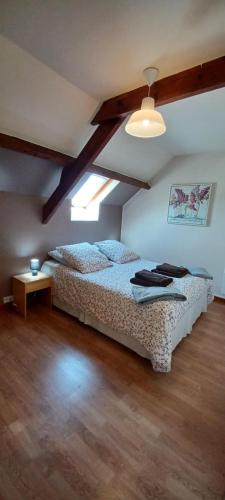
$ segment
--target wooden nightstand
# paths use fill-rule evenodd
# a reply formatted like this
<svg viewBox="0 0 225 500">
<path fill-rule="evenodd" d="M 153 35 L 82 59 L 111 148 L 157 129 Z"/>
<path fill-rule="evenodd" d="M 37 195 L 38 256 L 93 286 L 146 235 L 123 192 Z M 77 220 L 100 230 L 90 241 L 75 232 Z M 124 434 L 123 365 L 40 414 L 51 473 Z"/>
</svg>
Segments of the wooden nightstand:
<svg viewBox="0 0 225 500">
<path fill-rule="evenodd" d="M 44 303 L 50 307 L 52 303 L 52 286 L 53 282 L 51 277 L 39 271 L 37 276 L 32 276 L 31 272 L 27 273 L 13 276 L 12 281 L 12 291 L 14 299 L 14 302 L 17 307 L 18 311 L 26 318 L 27 312 L 27 296 L 29 293 L 41 291 L 41 299 L 43 299 Z"/>
</svg>

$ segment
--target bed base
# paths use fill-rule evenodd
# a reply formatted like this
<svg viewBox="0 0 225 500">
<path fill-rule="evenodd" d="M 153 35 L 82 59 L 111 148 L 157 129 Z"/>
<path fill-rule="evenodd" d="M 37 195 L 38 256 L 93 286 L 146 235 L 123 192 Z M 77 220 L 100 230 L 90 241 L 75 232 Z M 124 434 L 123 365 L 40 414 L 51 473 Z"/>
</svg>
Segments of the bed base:
<svg viewBox="0 0 225 500">
<path fill-rule="evenodd" d="M 138 340 L 121 332 L 116 331 L 112 328 L 106 325 L 82 311 L 58 300 L 53 297 L 53 305 L 76 318 L 83 323 L 90 326 L 96 330 L 135 352 L 139 355 L 150 360 L 151 358 L 150 352 L 145 349 Z M 174 350 L 181 340 L 191 333 L 194 324 L 201 314 L 203 312 L 207 312 L 207 297 L 204 293 L 183 315 L 178 322 L 174 330 L 171 331 L 172 345 L 172 350 Z"/>
</svg>

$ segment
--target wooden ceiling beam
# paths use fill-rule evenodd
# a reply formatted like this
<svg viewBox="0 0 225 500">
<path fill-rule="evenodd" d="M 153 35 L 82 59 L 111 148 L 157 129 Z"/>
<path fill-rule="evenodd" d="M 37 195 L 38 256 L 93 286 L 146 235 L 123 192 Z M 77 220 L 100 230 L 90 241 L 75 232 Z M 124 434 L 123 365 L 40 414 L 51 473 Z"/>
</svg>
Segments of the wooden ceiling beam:
<svg viewBox="0 0 225 500">
<path fill-rule="evenodd" d="M 59 206 L 74 187 L 83 175 L 91 166 L 93 162 L 104 148 L 123 122 L 123 118 L 119 117 L 111 120 L 106 121 L 97 128 L 77 158 L 70 164 L 70 168 L 64 167 L 59 185 L 58 186 L 43 208 L 43 217 L 42 222 L 47 223 L 53 215 Z"/>
<path fill-rule="evenodd" d="M 225 86 L 225 56 L 224 56 L 202 64 L 156 81 L 151 87 L 150 94 L 155 100 L 156 106 L 164 105 L 179 100 L 206 92 L 218 89 Z M 99 124 L 107 120 L 120 116 L 126 117 L 129 113 L 133 112 L 140 108 L 142 99 L 147 96 L 148 87 L 146 85 L 107 100 L 102 105 L 92 121 L 93 125 Z"/>
<path fill-rule="evenodd" d="M 36 150 L 29 142 L 14 138 L 6 139 L 5 134 L 1 134 L 0 141 L 0 147 L 2 142 L 2 147 L 6 147 L 21 152 L 42 158 L 62 164 L 62 161 L 66 160 L 66 165 L 63 169 L 59 185 L 58 186 L 43 208 L 43 223 L 46 223 L 52 216 L 58 207 L 77 183 L 84 173 L 90 170 L 94 161 L 114 134 L 119 128 L 127 114 L 131 113 L 140 107 L 142 99 L 147 95 L 147 85 L 115 97 L 104 102 L 92 122 L 93 125 L 100 124 L 94 133 L 82 150 L 77 159 L 71 159 L 61 153 L 54 152 L 55 156 L 53 160 L 52 150 L 36 145 Z M 155 82 L 151 87 L 151 96 L 155 98 L 156 106 L 170 103 L 175 101 L 220 88 L 225 87 L 225 56 L 219 58 L 195 67 L 167 77 Z"/>
<path fill-rule="evenodd" d="M 111 170 L 92 164 L 92 165 L 88 171 L 107 177 L 111 179 L 120 181 L 121 182 L 135 186 L 141 189 L 150 189 L 150 184 L 146 182 L 140 180 L 126 175 L 124 175 L 118 172 L 115 172 Z"/>
<path fill-rule="evenodd" d="M 43 159 L 48 160 L 52 162 L 63 166 L 70 163 L 70 162 L 75 159 L 70 156 L 65 154 L 37 144 L 12 136 L 0 132 L 0 147 L 36 157 Z"/>
<path fill-rule="evenodd" d="M 71 156 L 65 154 L 24 140 L 16 137 L 10 136 L 6 134 L 0 133 L 0 147 L 43 159 L 56 163 L 64 167 L 70 167 L 72 162 L 74 162 L 75 158 Z M 111 179 L 118 180 L 121 182 L 139 187 L 145 189 L 150 189 L 150 185 L 148 183 L 135 178 L 130 177 L 114 171 L 92 164 L 88 169 L 88 171 L 107 177 Z"/>
</svg>

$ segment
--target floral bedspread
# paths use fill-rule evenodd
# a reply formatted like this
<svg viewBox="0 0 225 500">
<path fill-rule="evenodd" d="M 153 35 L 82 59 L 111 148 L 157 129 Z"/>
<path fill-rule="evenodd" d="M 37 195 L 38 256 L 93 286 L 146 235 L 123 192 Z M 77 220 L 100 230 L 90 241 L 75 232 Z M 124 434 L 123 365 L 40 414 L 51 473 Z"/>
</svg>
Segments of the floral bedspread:
<svg viewBox="0 0 225 500">
<path fill-rule="evenodd" d="M 82 274 L 62 265 L 58 265 L 54 274 L 54 292 L 55 298 L 69 305 L 84 311 L 96 319 L 118 331 L 134 337 L 149 351 L 152 364 L 154 370 L 166 372 L 171 369 L 172 346 L 171 333 L 186 310 L 199 299 L 202 294 L 208 295 L 208 302 L 212 301 L 212 281 L 194 277 L 188 275 L 181 279 L 174 279 L 174 284 L 187 298 L 186 302 L 165 301 L 152 304 L 137 304 L 134 300 L 132 293 L 131 285 L 129 281 L 135 272 L 144 268 L 150 270 L 154 268 L 156 263 L 143 260 L 137 260 L 126 264 L 114 264 L 110 267 L 97 272 Z"/>
</svg>

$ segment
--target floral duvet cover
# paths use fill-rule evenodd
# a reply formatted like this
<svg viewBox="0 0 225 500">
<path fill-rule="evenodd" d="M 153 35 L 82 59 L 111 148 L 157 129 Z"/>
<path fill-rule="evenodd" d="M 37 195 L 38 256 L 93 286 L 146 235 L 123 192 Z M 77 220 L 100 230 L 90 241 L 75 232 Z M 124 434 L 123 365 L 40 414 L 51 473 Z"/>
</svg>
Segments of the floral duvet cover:
<svg viewBox="0 0 225 500">
<path fill-rule="evenodd" d="M 169 372 L 171 368 L 172 346 L 172 333 L 179 320 L 187 310 L 204 294 L 208 299 L 208 303 L 212 301 L 212 281 L 187 275 L 183 278 L 175 279 L 173 284 L 188 298 L 186 302 L 167 301 L 150 304 L 137 304 L 133 298 L 130 280 L 134 273 L 142 269 L 153 269 L 157 263 L 140 259 L 135 261 L 123 264 L 113 264 L 113 266 L 100 271 L 83 274 L 65 266 L 58 265 L 54 274 L 54 295 L 57 300 L 83 311 L 104 324 L 109 326 L 115 330 L 136 338 L 149 352 L 154 371 Z"/>
</svg>

